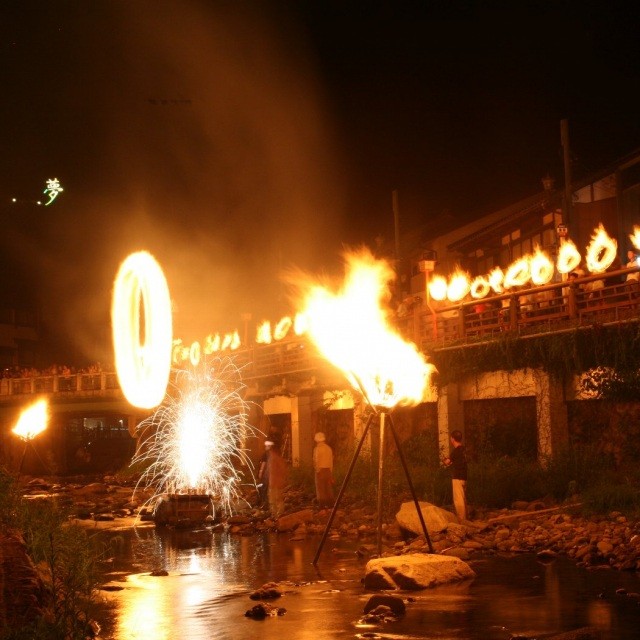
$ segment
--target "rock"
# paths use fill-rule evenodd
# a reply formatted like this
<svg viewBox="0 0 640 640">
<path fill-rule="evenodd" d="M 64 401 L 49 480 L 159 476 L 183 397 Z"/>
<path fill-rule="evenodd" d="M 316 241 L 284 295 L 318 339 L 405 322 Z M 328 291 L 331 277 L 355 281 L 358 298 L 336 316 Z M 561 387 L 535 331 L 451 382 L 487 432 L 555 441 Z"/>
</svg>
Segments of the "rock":
<svg viewBox="0 0 640 640">
<path fill-rule="evenodd" d="M 548 559 L 554 559 L 557 557 L 557 553 L 554 551 L 550 549 L 544 549 L 542 550 L 541 550 L 536 554 L 539 559 L 547 560 Z"/>
<path fill-rule="evenodd" d="M 452 556 L 430 555 L 417 553 L 373 559 L 366 564 L 366 574 L 364 580 L 365 589 L 386 589 L 419 590 L 474 577 L 475 573 L 467 564 L 458 558 Z"/>
<path fill-rule="evenodd" d="M 462 547 L 454 547 L 447 550 L 447 555 L 458 558 L 462 560 L 466 560 L 470 558 L 471 553 L 468 548 Z"/>
<path fill-rule="evenodd" d="M 529 505 L 529 502 L 525 501 L 515 501 L 511 506 L 512 509 L 516 511 L 526 511 Z"/>
<path fill-rule="evenodd" d="M 286 609 L 275 607 L 267 603 L 260 603 L 245 612 L 245 617 L 262 620 L 268 617 L 277 616 L 281 616 L 286 613 Z"/>
<path fill-rule="evenodd" d="M 111 521 L 115 520 L 115 518 L 114 514 L 110 513 L 99 513 L 94 515 L 94 520 L 97 521 Z"/>
<path fill-rule="evenodd" d="M 281 516 L 276 520 L 276 527 L 277 531 L 282 532 L 291 531 L 301 524 L 313 522 L 314 513 L 312 509 L 305 509 L 293 513 Z"/>
<path fill-rule="evenodd" d="M 249 598 L 253 600 L 267 600 L 280 598 L 282 596 L 282 592 L 279 589 L 277 583 L 270 582 L 265 584 L 259 589 L 250 594 Z"/>
<path fill-rule="evenodd" d="M 385 594 L 377 594 L 372 596 L 365 605 L 364 610 L 365 614 L 373 611 L 380 605 L 388 607 L 393 614 L 397 616 L 401 616 L 405 614 L 406 608 L 404 601 L 397 596 Z"/>
<path fill-rule="evenodd" d="M 397 586 L 389 574 L 381 567 L 375 566 L 369 567 L 368 563 L 364 580 L 364 585 L 365 589 L 376 591 L 383 590 L 394 590 L 398 588 Z"/>
<path fill-rule="evenodd" d="M 234 515 L 229 517 L 227 521 L 228 525 L 244 525 L 252 523 L 253 519 L 250 517 L 242 515 Z"/>
<path fill-rule="evenodd" d="M 600 540 L 596 545 L 599 552 L 604 556 L 608 555 L 612 552 L 614 548 L 610 541 L 604 540 Z"/>
<path fill-rule="evenodd" d="M 419 502 L 420 508 L 428 533 L 439 532 L 447 529 L 449 523 L 459 523 L 457 516 L 450 512 L 427 502 Z M 406 502 L 401 505 L 399 512 L 396 515 L 396 519 L 400 527 L 417 535 L 422 535 L 423 531 L 414 502 Z"/>
<path fill-rule="evenodd" d="M 96 482 L 84 486 L 75 490 L 75 493 L 82 496 L 92 494 L 108 494 L 108 488 L 106 484 Z"/>
<path fill-rule="evenodd" d="M 151 576 L 158 577 L 164 577 L 169 575 L 168 571 L 163 569 L 157 569 L 152 571 L 148 574 Z"/>
</svg>

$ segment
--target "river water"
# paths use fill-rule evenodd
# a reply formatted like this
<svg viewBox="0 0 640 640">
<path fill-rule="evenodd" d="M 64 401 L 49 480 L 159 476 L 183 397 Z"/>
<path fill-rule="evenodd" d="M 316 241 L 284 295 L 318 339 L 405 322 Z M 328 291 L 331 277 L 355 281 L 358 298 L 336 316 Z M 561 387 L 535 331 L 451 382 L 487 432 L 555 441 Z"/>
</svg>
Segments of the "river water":
<svg viewBox="0 0 640 640">
<path fill-rule="evenodd" d="M 115 552 L 105 569 L 105 585 L 124 589 L 104 592 L 108 605 L 100 637 L 109 640 L 253 640 L 317 640 L 333 638 L 378 638 L 408 640 L 416 638 L 506 640 L 513 636 L 540 637 L 589 625 L 600 627 L 606 640 L 637 640 L 640 627 L 640 595 L 616 594 L 621 587 L 629 594 L 640 592 L 640 578 L 637 574 L 580 569 L 564 557 L 544 564 L 532 556 L 484 556 L 470 562 L 478 576 L 473 580 L 408 594 L 407 613 L 400 621 L 366 626 L 359 622 L 370 594 L 364 592 L 361 581 L 366 563 L 355 554 L 356 542 L 326 542 L 316 570 L 311 563 L 321 538 L 317 537 L 291 542 L 286 534 L 231 535 L 225 532 L 164 530 L 148 527 L 101 534 Z M 277 581 L 286 593 L 272 604 L 286 609 L 285 615 L 259 621 L 243 616 L 256 603 L 247 596 L 268 581 Z M 154 569 L 167 569 L 170 575 L 158 577 L 147 575 Z"/>
</svg>

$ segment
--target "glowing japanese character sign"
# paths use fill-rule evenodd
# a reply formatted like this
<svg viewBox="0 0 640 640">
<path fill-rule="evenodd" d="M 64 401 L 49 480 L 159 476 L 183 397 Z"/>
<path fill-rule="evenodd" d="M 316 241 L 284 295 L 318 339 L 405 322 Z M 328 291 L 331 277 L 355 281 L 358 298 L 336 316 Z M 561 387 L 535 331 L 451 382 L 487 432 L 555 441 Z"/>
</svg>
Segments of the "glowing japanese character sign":
<svg viewBox="0 0 640 640">
<path fill-rule="evenodd" d="M 56 178 L 52 179 L 48 179 L 46 182 L 46 187 L 43 193 L 49 196 L 49 201 L 45 203 L 45 207 L 46 206 L 50 205 L 63 190 L 59 180 Z"/>
</svg>

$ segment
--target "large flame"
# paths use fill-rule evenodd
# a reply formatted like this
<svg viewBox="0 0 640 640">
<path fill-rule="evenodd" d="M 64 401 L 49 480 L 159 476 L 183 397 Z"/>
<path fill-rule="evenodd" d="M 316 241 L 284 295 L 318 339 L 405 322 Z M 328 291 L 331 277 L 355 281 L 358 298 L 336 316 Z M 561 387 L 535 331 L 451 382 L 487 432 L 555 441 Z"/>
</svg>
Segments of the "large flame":
<svg viewBox="0 0 640 640">
<path fill-rule="evenodd" d="M 160 266 L 148 252 L 141 251 L 129 255 L 119 268 L 114 284 L 111 315 L 116 370 L 122 390 L 127 400 L 134 406 L 149 409 L 159 405 L 165 394 L 169 377 L 173 351 L 171 304 L 167 282 Z M 144 341 L 141 341 L 141 319 L 143 323 Z"/>
<path fill-rule="evenodd" d="M 346 278 L 341 291 L 334 293 L 320 285 L 310 282 L 301 284 L 304 298 L 303 310 L 308 322 L 308 334 L 325 357 L 344 372 L 354 388 L 364 391 L 369 401 L 375 405 L 390 407 L 400 404 L 416 404 L 425 400 L 430 390 L 430 375 L 434 370 L 414 344 L 405 341 L 388 323 L 388 313 L 380 304 L 389 297 L 388 285 L 395 276 L 388 263 L 375 259 L 367 250 L 346 255 Z"/>
<path fill-rule="evenodd" d="M 633 233 L 629 235 L 629 237 L 633 245 L 636 249 L 640 251 L 640 227 L 636 226 L 634 226 Z"/>
<path fill-rule="evenodd" d="M 31 405 L 23 410 L 16 424 L 12 430 L 13 433 L 25 440 L 30 440 L 46 429 L 49 417 L 48 408 L 48 403 L 46 399 L 41 399 Z"/>
</svg>

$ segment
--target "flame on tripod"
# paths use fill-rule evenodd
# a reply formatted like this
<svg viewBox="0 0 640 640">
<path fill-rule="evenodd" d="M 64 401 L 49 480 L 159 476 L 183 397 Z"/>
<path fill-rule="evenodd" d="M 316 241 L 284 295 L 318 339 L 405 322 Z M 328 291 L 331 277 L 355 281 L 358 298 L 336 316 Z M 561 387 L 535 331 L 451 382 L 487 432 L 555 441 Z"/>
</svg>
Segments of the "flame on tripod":
<svg viewBox="0 0 640 640">
<path fill-rule="evenodd" d="M 308 279 L 299 284 L 304 300 L 302 313 L 306 316 L 309 336 L 326 359 L 343 371 L 354 388 L 364 391 L 372 404 L 389 408 L 398 405 L 412 405 L 425 401 L 431 392 L 430 377 L 436 368 L 428 362 L 415 344 L 406 341 L 389 323 L 390 310 L 383 304 L 390 299 L 389 285 L 396 275 L 389 264 L 372 256 L 367 250 L 345 255 L 346 277 L 340 289 L 335 292 Z"/>
<path fill-rule="evenodd" d="M 16 424 L 12 430 L 13 433 L 24 440 L 31 440 L 47 428 L 48 420 L 49 416 L 47 399 L 41 399 L 23 410 Z"/>
</svg>

